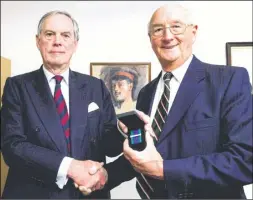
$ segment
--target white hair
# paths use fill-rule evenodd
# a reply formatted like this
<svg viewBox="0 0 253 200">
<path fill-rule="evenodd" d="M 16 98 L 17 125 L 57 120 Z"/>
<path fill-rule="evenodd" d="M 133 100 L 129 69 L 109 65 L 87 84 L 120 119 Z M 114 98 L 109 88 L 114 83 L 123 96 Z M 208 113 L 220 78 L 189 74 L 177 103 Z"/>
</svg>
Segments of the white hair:
<svg viewBox="0 0 253 200">
<path fill-rule="evenodd" d="M 62 11 L 54 10 L 56 11 L 51 11 L 42 16 L 42 17 L 39 22 L 37 30 L 37 34 L 40 35 L 40 32 L 41 34 L 43 24 L 47 17 L 54 15 L 55 15 L 59 14 L 64 15 L 71 19 L 72 23 L 73 23 L 74 31 L 74 36 L 77 41 L 79 40 L 79 28 L 78 24 L 74 18 L 68 13 L 66 11 Z"/>
<path fill-rule="evenodd" d="M 150 32 L 151 24 L 154 14 L 159 10 L 163 8 L 165 8 L 167 10 L 179 10 L 184 13 L 185 17 L 185 21 L 183 21 L 187 24 L 195 24 L 195 20 L 193 14 L 189 8 L 190 7 L 186 7 L 186 6 L 181 4 L 181 3 L 170 2 L 170 3 L 164 5 L 160 7 L 154 11 L 152 16 L 149 21 L 148 24 L 147 29 L 148 27 L 148 35 Z"/>
</svg>

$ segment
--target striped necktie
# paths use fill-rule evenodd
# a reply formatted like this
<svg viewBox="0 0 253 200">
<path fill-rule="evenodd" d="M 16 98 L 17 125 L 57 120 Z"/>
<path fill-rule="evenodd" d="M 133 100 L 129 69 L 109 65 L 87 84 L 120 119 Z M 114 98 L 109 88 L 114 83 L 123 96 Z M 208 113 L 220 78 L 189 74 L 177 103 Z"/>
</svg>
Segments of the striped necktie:
<svg viewBox="0 0 253 200">
<path fill-rule="evenodd" d="M 166 120 L 166 116 L 168 115 L 168 111 L 170 94 L 170 88 L 169 83 L 172 77 L 173 76 L 171 72 L 167 72 L 164 76 L 163 78 L 164 82 L 164 91 L 160 100 L 152 125 L 152 127 L 158 138 L 162 130 L 162 128 Z M 155 191 L 149 181 L 149 178 L 144 176 L 143 174 L 139 174 L 136 178 L 137 178 L 137 190 L 142 199 L 150 199 L 152 198 Z"/>
<path fill-rule="evenodd" d="M 162 95 L 156 112 L 154 118 L 152 125 L 153 130 L 159 139 L 159 137 L 162 131 L 163 126 L 166 120 L 166 118 L 168 114 L 169 103 L 170 93 L 170 88 L 169 83 L 173 75 L 171 72 L 167 72 L 164 76 L 163 78 L 164 82 L 164 91 Z"/>
<path fill-rule="evenodd" d="M 56 104 L 57 111 L 60 117 L 60 120 L 62 125 L 66 140 L 68 149 L 68 153 L 70 154 L 70 131 L 69 120 L 69 116 L 65 100 L 64 99 L 61 88 L 61 82 L 63 78 L 62 76 L 58 75 L 57 75 L 54 77 L 56 81 L 54 96 L 54 100 Z"/>
</svg>

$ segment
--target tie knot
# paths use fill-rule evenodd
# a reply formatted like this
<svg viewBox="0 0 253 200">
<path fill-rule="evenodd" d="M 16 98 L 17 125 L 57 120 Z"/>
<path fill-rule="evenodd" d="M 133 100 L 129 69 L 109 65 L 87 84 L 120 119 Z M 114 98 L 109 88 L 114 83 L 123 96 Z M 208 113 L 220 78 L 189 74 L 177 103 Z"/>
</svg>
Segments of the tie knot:
<svg viewBox="0 0 253 200">
<path fill-rule="evenodd" d="M 62 76 L 58 75 L 57 75 L 54 77 L 56 81 L 56 84 L 60 84 L 63 78 Z"/>
<path fill-rule="evenodd" d="M 168 82 L 167 81 L 169 82 L 173 76 L 174 75 L 170 72 L 166 72 L 164 76 L 163 77 L 164 82 Z"/>
</svg>

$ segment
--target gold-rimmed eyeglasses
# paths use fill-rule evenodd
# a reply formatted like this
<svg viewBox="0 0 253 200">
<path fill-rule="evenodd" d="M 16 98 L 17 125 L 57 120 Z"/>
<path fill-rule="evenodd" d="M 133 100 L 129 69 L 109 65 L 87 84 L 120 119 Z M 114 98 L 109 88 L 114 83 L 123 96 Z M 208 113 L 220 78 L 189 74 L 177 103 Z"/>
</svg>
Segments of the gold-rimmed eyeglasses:
<svg viewBox="0 0 253 200">
<path fill-rule="evenodd" d="M 163 36 L 165 32 L 165 31 L 168 27 L 170 31 L 173 35 L 176 35 L 183 34 L 188 26 L 192 26 L 194 24 L 177 24 L 173 25 L 166 26 L 160 25 L 154 25 L 150 28 L 150 32 L 149 32 L 152 36 L 159 37 Z"/>
</svg>

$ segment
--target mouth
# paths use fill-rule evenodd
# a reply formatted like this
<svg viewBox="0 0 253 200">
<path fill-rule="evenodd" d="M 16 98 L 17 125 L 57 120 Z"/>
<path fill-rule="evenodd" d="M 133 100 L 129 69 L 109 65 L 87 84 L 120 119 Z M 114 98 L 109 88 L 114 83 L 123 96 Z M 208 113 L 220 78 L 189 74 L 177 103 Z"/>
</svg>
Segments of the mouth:
<svg viewBox="0 0 253 200">
<path fill-rule="evenodd" d="M 64 54 L 66 52 L 60 51 L 50 51 L 51 54 Z"/>
<path fill-rule="evenodd" d="M 120 95 L 120 93 L 115 93 L 115 97 L 119 97 Z"/>
<path fill-rule="evenodd" d="M 164 46 L 163 46 L 160 48 L 167 49 L 172 49 L 177 46 L 179 45 L 177 43 L 176 45 Z"/>
</svg>

